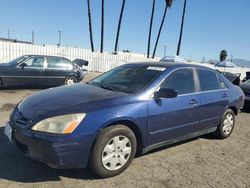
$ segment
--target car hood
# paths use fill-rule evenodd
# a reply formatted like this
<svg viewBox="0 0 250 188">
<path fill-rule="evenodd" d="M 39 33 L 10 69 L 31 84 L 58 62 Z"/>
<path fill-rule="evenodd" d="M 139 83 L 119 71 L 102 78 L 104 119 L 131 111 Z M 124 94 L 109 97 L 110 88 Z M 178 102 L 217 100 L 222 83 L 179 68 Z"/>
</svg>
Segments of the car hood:
<svg viewBox="0 0 250 188">
<path fill-rule="evenodd" d="M 110 91 L 97 87 L 85 84 L 79 83 L 81 84 L 77 84 L 70 86 L 63 86 L 55 88 L 44 90 L 36 93 L 26 98 L 18 105 L 18 109 L 25 117 L 30 119 L 36 121 L 49 117 L 74 113 L 83 113 L 98 109 L 99 108 L 103 108 L 112 105 L 114 105 L 114 101 L 118 101 L 122 98 L 129 95 L 123 93 Z"/>
</svg>

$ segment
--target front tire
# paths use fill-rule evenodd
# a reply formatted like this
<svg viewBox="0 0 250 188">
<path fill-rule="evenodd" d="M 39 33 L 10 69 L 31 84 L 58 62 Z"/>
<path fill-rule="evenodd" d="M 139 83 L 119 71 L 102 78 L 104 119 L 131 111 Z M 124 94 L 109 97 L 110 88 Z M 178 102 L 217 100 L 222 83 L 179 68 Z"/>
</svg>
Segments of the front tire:
<svg viewBox="0 0 250 188">
<path fill-rule="evenodd" d="M 132 161 L 135 155 L 137 143 L 135 135 L 131 129 L 123 125 L 112 126 L 104 129 L 98 136 L 92 150 L 89 162 L 90 167 L 94 173 L 103 178 L 115 176 L 125 171 Z"/>
<path fill-rule="evenodd" d="M 219 126 L 218 126 L 216 131 L 215 134 L 217 138 L 224 139 L 230 136 L 233 131 L 235 123 L 235 115 L 233 111 L 234 110 L 228 109 L 227 109 L 222 118 L 220 122 Z"/>
</svg>

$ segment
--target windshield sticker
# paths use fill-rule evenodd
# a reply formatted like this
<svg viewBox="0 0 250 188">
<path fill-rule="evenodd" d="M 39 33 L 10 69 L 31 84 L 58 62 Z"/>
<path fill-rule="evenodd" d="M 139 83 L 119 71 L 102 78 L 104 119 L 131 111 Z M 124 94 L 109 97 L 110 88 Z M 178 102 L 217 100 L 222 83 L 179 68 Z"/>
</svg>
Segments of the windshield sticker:
<svg viewBox="0 0 250 188">
<path fill-rule="evenodd" d="M 150 70 L 163 71 L 167 68 L 161 67 L 155 67 L 151 66 L 146 69 Z"/>
</svg>

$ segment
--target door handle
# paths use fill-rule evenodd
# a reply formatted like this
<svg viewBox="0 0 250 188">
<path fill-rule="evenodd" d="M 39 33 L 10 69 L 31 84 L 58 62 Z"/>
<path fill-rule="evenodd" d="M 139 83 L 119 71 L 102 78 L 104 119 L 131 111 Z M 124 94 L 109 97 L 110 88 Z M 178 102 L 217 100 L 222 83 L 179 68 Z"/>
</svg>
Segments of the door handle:
<svg viewBox="0 0 250 188">
<path fill-rule="evenodd" d="M 195 99 L 192 99 L 190 102 L 190 104 L 195 105 L 199 103 L 199 101 Z"/>
<path fill-rule="evenodd" d="M 226 94 L 223 94 L 222 98 L 223 98 L 227 99 L 228 97 L 229 96 L 225 93 Z"/>
</svg>

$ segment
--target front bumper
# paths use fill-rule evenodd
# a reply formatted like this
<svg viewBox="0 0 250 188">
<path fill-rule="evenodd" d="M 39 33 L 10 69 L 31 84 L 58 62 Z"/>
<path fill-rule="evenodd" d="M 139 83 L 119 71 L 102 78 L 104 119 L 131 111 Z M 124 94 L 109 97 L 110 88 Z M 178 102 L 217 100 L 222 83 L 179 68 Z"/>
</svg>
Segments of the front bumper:
<svg viewBox="0 0 250 188">
<path fill-rule="evenodd" d="M 51 167 L 60 169 L 71 168 L 83 168 L 87 166 L 89 153 L 91 146 L 91 136 L 87 136 L 81 137 L 71 138 L 63 136 L 54 136 L 47 134 L 42 133 L 37 133 L 30 130 L 21 128 L 11 125 L 13 129 L 12 138 L 13 142 L 22 153 L 31 158 L 41 162 L 45 163 Z"/>
</svg>

